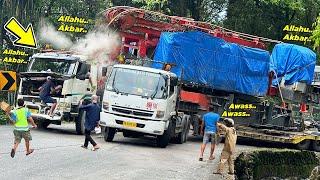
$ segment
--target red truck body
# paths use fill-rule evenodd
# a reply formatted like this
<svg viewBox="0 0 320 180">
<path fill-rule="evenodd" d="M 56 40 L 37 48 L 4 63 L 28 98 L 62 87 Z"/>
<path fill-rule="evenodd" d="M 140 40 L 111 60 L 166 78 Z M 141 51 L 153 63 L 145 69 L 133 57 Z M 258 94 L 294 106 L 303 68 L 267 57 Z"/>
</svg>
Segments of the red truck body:
<svg viewBox="0 0 320 180">
<path fill-rule="evenodd" d="M 128 53 L 129 49 L 135 49 L 137 57 L 143 58 L 147 56 L 149 51 L 154 51 L 162 32 L 167 32 L 190 31 L 196 30 L 205 32 L 215 37 L 221 38 L 228 42 L 240 44 L 241 45 L 255 48 L 266 49 L 266 45 L 262 41 L 268 41 L 268 39 L 237 32 L 213 25 L 208 23 L 195 21 L 192 19 L 174 16 L 170 16 L 159 13 L 131 7 L 114 7 L 106 10 L 104 13 L 106 23 L 111 27 L 117 29 L 122 39 L 121 53 Z M 181 91 L 180 96 L 180 101 L 197 104 L 201 110 L 209 110 L 210 98 L 205 94 L 193 92 Z"/>
</svg>

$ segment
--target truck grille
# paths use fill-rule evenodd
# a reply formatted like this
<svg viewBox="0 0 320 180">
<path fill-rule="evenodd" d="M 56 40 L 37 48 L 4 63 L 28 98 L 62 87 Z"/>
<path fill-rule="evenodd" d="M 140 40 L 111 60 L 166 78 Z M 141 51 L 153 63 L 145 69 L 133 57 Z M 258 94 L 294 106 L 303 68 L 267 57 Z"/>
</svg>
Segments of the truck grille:
<svg viewBox="0 0 320 180">
<path fill-rule="evenodd" d="M 113 104 L 112 109 L 113 111 L 118 112 L 125 114 L 130 114 L 138 116 L 148 117 L 152 117 L 152 116 L 154 112 L 152 111 L 143 110 L 131 108 L 129 108 L 118 106 L 114 106 Z"/>
</svg>

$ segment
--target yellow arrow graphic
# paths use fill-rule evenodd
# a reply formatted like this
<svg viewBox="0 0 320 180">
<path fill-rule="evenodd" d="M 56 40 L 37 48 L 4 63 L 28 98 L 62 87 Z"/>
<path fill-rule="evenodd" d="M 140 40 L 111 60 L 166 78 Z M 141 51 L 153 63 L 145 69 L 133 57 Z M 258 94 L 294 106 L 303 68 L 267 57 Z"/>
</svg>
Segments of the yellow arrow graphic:
<svg viewBox="0 0 320 180">
<path fill-rule="evenodd" d="M 34 34 L 33 28 L 31 24 L 28 25 L 27 29 L 25 29 L 14 17 L 10 17 L 12 18 L 4 25 L 4 29 L 6 30 L 17 38 L 13 43 L 15 46 L 19 46 L 23 47 L 36 49 L 36 40 Z"/>
</svg>

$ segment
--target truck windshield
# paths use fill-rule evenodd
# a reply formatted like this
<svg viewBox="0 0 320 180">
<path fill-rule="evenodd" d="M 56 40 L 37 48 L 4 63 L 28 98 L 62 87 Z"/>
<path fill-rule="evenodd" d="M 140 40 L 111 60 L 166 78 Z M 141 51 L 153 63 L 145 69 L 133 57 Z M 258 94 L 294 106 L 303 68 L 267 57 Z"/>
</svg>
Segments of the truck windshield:
<svg viewBox="0 0 320 180">
<path fill-rule="evenodd" d="M 44 72 L 44 71 L 48 72 L 53 72 L 57 73 L 70 75 L 72 74 L 75 67 L 76 61 L 61 59 L 43 58 L 34 58 L 31 63 L 30 68 L 29 66 L 29 71 L 34 72 Z"/>
<path fill-rule="evenodd" d="M 120 68 L 114 68 L 110 77 L 106 85 L 106 90 L 113 91 L 121 93 L 149 97 L 153 98 L 162 99 L 166 98 L 166 82 L 163 75 L 155 73 L 148 72 L 137 70 L 128 69 Z"/>
</svg>

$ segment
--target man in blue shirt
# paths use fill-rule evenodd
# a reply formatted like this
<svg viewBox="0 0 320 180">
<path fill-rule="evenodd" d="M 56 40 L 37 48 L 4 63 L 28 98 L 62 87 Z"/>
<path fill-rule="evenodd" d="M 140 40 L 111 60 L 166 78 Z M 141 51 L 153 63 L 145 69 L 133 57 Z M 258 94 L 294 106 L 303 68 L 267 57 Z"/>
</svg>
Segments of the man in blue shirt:
<svg viewBox="0 0 320 180">
<path fill-rule="evenodd" d="M 40 94 L 39 96 L 43 103 L 53 103 L 53 105 L 52 105 L 48 115 L 51 116 L 53 113 L 57 104 L 57 101 L 50 96 L 51 90 L 57 91 L 63 88 L 61 87 L 63 86 L 59 86 L 61 85 L 55 87 L 54 82 L 53 84 L 51 76 L 48 76 L 47 79 L 47 81 L 39 88 Z"/>
<path fill-rule="evenodd" d="M 93 95 L 91 99 L 92 99 L 92 103 L 87 105 L 81 105 L 78 110 L 82 110 L 86 111 L 85 122 L 84 127 L 85 125 L 85 140 L 84 145 L 80 146 L 87 149 L 89 141 L 93 146 L 93 148 L 92 150 L 94 151 L 100 148 L 97 144 L 92 138 L 90 134 L 95 128 L 99 126 L 100 114 L 100 107 L 97 105 L 98 97 L 99 96 Z M 80 103 L 82 104 L 82 100 Z"/>
<path fill-rule="evenodd" d="M 211 148 L 209 160 L 213 160 L 215 158 L 213 154 L 214 154 L 215 147 L 216 141 L 217 123 L 219 121 L 220 117 L 218 114 L 211 112 L 205 113 L 202 119 L 201 130 L 201 135 L 203 135 L 203 142 L 201 146 L 201 150 L 200 154 L 199 161 L 203 161 L 203 154 L 205 150 L 206 146 L 206 145 L 209 141 L 211 138 Z M 210 107 L 210 111 L 212 110 Z"/>
</svg>

